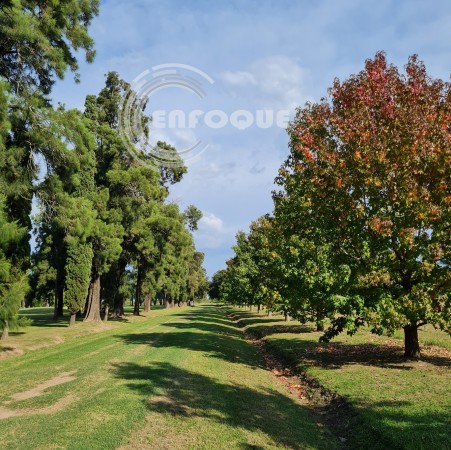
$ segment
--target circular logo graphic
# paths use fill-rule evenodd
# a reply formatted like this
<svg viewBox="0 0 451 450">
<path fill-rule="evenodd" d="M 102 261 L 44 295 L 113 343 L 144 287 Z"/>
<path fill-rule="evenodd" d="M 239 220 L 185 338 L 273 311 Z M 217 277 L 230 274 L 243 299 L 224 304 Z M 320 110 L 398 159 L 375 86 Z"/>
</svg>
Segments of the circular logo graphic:
<svg viewBox="0 0 451 450">
<path fill-rule="evenodd" d="M 183 166 L 188 161 L 198 156 L 206 150 L 209 145 L 196 138 L 194 143 L 184 148 L 178 148 L 176 152 L 168 150 L 166 146 L 151 143 L 149 133 L 149 119 L 145 114 L 145 110 L 151 96 L 157 92 L 166 89 L 182 89 L 189 92 L 202 100 L 206 95 L 203 85 L 210 85 L 215 82 L 208 74 L 197 68 L 189 65 L 176 63 L 168 63 L 155 66 L 148 70 L 144 71 L 133 80 L 119 107 L 119 132 L 130 154 L 140 163 L 159 171 L 162 166 L 171 168 Z"/>
</svg>

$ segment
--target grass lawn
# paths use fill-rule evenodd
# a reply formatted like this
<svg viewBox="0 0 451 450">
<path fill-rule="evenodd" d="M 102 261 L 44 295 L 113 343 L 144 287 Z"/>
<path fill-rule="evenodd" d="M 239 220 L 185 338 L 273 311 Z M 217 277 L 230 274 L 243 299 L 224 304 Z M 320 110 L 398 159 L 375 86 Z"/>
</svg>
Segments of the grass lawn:
<svg viewBox="0 0 451 450">
<path fill-rule="evenodd" d="M 430 328 L 418 331 L 422 347 L 423 360 L 416 362 L 404 360 L 402 343 L 400 334 L 390 338 L 386 336 L 375 336 L 364 329 L 353 336 L 341 335 L 329 344 L 317 343 L 321 333 L 316 332 L 313 327 L 301 325 L 294 321 L 286 322 L 279 316 L 271 317 L 239 309 L 233 309 L 239 325 L 253 336 L 261 340 L 269 350 L 296 366 L 327 389 L 338 394 L 345 399 L 350 407 L 347 416 L 348 444 L 351 448 L 384 449 L 451 449 L 451 379 L 450 374 L 451 352 L 451 338 L 444 333 Z M 424 343 L 440 345 L 435 347 Z"/>
<path fill-rule="evenodd" d="M 27 314 L 34 317 L 35 325 L 21 330 L 2 344 L 4 357 L 0 362 L 0 448 L 5 449 L 248 449 L 292 448 L 333 449 L 339 446 L 336 439 L 316 420 L 307 407 L 264 367 L 262 359 L 256 348 L 246 342 L 241 331 L 228 320 L 224 309 L 211 305 L 203 305 L 192 308 L 157 309 L 144 316 L 99 325 L 79 323 L 71 330 L 64 323 L 52 324 L 48 319 L 49 310 L 28 310 Z"/>
</svg>

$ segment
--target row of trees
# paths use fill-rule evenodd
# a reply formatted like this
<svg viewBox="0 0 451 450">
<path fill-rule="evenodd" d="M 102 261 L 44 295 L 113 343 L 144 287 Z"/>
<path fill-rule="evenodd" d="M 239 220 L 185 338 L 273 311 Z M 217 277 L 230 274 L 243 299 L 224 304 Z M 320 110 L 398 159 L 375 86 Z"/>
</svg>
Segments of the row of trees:
<svg viewBox="0 0 451 450">
<path fill-rule="evenodd" d="M 402 327 L 405 337 L 405 356 L 419 358 L 418 328 L 429 323 L 450 333 L 451 315 L 451 189 L 451 83 L 428 77 L 423 63 L 414 56 L 409 59 L 405 75 L 387 62 L 384 53 L 377 53 L 374 59 L 366 61 L 364 70 L 343 82 L 335 81 L 327 99 L 298 109 L 295 118 L 289 126 L 290 154 L 280 170 L 275 182 L 281 189 L 273 193 L 274 212 L 253 222 L 248 233 L 238 233 L 234 257 L 227 261 L 227 268 L 216 273 L 213 279 L 211 295 L 235 304 L 265 305 L 271 310 L 280 311 L 303 322 L 315 321 L 318 330 L 323 330 L 326 319 L 330 325 L 321 338 L 326 341 L 343 331 L 353 334 L 361 325 L 369 325 L 374 333 L 393 332 Z"/>
<path fill-rule="evenodd" d="M 114 72 L 107 74 L 105 86 L 98 95 L 90 95 L 86 98 L 84 112 L 51 107 L 49 94 L 56 77 L 62 78 L 67 69 L 77 70 L 76 52 L 84 49 L 88 62 L 94 58 L 93 42 L 88 33 L 90 22 L 98 12 L 98 1 L 62 0 L 49 3 L 36 0 L 9 0 L 0 5 L 0 327 L 6 338 L 8 327 L 14 324 L 20 304 L 55 304 L 55 318 L 62 316 L 64 305 L 68 308 L 72 325 L 78 312 L 85 312 L 85 320 L 99 321 L 102 300 L 107 318 L 109 306 L 115 315 L 122 316 L 126 299 L 133 297 L 136 315 L 142 303 L 146 311 L 157 294 L 168 304 L 190 301 L 204 292 L 206 284 L 202 253 L 196 251 L 190 231 L 195 230 L 202 213 L 192 205 L 183 213 L 176 205 L 167 202 L 170 185 L 180 181 L 186 171 L 181 161 L 179 167 L 157 171 L 152 166 L 139 165 L 127 151 L 118 129 L 121 100 L 129 94 L 129 86 Z M 31 255 L 30 241 L 33 228 L 36 236 L 36 247 Z M 166 143 L 158 143 L 176 157 L 177 151 Z M 31 213 L 34 201 L 40 211 L 32 222 Z M 142 126 L 146 129 L 149 118 L 142 114 Z"/>
</svg>

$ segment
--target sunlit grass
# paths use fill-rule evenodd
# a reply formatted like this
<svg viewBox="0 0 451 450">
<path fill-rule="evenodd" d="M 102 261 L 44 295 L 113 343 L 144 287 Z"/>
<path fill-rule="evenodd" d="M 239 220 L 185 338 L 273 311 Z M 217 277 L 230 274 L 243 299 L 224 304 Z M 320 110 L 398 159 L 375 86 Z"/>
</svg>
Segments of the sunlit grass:
<svg viewBox="0 0 451 450">
<path fill-rule="evenodd" d="M 227 318 L 223 310 L 214 305 L 153 310 L 147 317 L 127 317 L 128 321 L 107 323 L 114 328 L 93 332 L 96 325 L 79 323 L 72 329 L 54 326 L 49 322 L 22 330 L 25 334 L 13 336 L 25 353 L 20 356 L 12 356 L 0 362 L 0 429 L 2 449 L 94 449 L 135 448 L 172 449 L 315 448 L 327 449 L 337 447 L 336 441 L 324 427 L 319 427 L 310 411 L 285 389 L 264 367 L 258 351 L 244 340 L 242 333 Z M 45 332 L 64 338 L 64 342 L 52 343 L 45 340 Z M 65 381 L 43 390 L 38 388 L 59 377 Z M 27 347 L 33 339 L 47 345 L 32 351 Z M 15 399 L 18 393 L 36 391 L 38 395 Z M 45 315 L 46 311 L 36 311 L 35 315 Z"/>
<path fill-rule="evenodd" d="M 304 326 L 294 321 L 286 322 L 279 316 L 271 318 L 246 311 L 237 309 L 233 312 L 242 318 L 239 323 L 250 333 L 266 342 L 267 346 L 288 362 L 294 364 L 318 381 L 321 385 L 345 398 L 359 418 L 349 431 L 349 444 L 355 448 L 376 448 L 441 449 L 451 448 L 450 413 L 451 400 L 449 393 L 451 389 L 450 367 L 451 357 L 449 335 L 429 327 L 419 333 L 422 344 L 423 360 L 416 362 L 404 360 L 402 341 L 395 338 L 403 335 L 397 333 L 394 337 L 376 336 L 363 329 L 353 336 L 341 335 L 329 344 L 320 344 L 318 340 L 322 333 L 314 332 L 314 327 Z M 426 344 L 440 344 L 442 347 L 432 347 Z"/>
</svg>

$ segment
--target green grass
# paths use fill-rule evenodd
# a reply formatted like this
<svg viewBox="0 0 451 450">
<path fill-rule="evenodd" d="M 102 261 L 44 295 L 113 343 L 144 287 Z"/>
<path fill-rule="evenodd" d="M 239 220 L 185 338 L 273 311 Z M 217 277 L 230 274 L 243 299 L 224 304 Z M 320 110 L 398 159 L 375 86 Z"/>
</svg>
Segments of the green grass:
<svg viewBox="0 0 451 450">
<path fill-rule="evenodd" d="M 350 422 L 348 429 L 348 444 L 351 448 L 384 449 L 451 449 L 450 404 L 451 383 L 450 370 L 451 357 L 449 336 L 430 327 L 418 334 L 423 343 L 440 344 L 441 348 L 422 345 L 423 360 L 416 362 L 404 360 L 402 342 L 394 338 L 403 336 L 399 333 L 392 338 L 374 335 L 363 329 L 354 336 L 341 335 L 329 344 L 317 343 L 321 333 L 315 332 L 313 327 L 300 325 L 294 321 L 286 323 L 279 315 L 272 318 L 235 308 L 234 313 L 241 318 L 239 324 L 250 333 L 264 342 L 267 347 L 286 361 L 293 364 L 328 390 L 337 393 L 348 402 L 349 408 L 347 415 Z"/>
<path fill-rule="evenodd" d="M 73 329 L 51 323 L 48 319 L 49 310 L 37 309 L 25 311 L 35 324 L 12 336 L 12 343 L 4 343 L 24 352 L 17 356 L 11 353 L 0 362 L 0 417 L 11 411 L 22 415 L 0 419 L 1 449 L 113 449 L 117 448 L 184 449 L 258 449 L 302 448 L 330 449 L 339 447 L 336 441 L 324 427 L 318 425 L 310 410 L 285 388 L 264 366 L 258 351 L 244 340 L 242 332 L 227 319 L 224 310 L 213 305 L 202 306 L 154 310 L 145 317 L 129 317 L 126 321 L 108 322 L 107 326 L 80 323 Z M 13 397 L 18 393 L 38 388 L 41 384 L 62 375 L 75 377 L 70 381 L 39 390 L 36 396 L 19 399 Z M 33 339 L 38 348 L 31 348 Z"/>
</svg>

